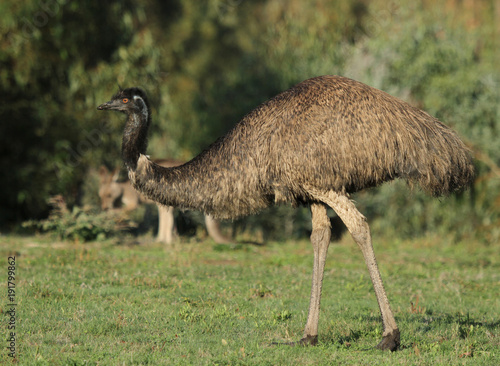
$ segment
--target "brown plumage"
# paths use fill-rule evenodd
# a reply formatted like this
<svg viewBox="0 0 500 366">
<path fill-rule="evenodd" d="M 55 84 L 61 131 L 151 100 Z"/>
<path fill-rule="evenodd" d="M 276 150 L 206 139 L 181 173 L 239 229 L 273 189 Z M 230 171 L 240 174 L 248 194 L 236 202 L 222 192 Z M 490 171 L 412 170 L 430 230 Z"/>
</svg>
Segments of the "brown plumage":
<svg viewBox="0 0 500 366">
<path fill-rule="evenodd" d="M 384 320 L 384 338 L 379 348 L 395 349 L 399 343 L 399 332 L 393 320 L 372 252 L 370 234 L 364 218 L 347 198 L 348 194 L 397 178 L 402 178 L 435 196 L 446 194 L 466 187 L 475 176 L 470 152 L 454 132 L 429 114 L 381 91 L 347 78 L 336 76 L 321 76 L 304 81 L 262 104 L 248 114 L 227 133 L 194 159 L 180 167 L 164 168 L 153 163 L 145 156 L 147 143 L 146 138 L 150 120 L 150 112 L 145 93 L 137 87 L 121 91 L 109 102 L 102 105 L 98 109 L 118 109 L 129 115 L 123 141 L 123 157 L 134 186 L 149 198 L 166 205 L 201 210 L 217 218 L 231 218 L 254 213 L 272 204 L 283 202 L 311 204 L 313 209 L 313 234 L 311 238 L 315 249 L 315 265 L 313 273 L 313 290 L 308 320 L 302 343 L 314 343 L 317 338 L 317 318 L 324 261 L 329 240 L 326 212 L 321 207 L 328 204 L 338 213 L 361 248 L 367 262 Z"/>
</svg>

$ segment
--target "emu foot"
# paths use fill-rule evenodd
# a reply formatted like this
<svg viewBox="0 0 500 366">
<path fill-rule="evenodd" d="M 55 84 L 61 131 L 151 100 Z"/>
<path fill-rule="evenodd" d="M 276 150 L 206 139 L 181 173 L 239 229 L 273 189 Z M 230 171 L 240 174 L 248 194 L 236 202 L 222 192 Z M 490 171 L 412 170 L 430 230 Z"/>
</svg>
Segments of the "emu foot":
<svg viewBox="0 0 500 366">
<path fill-rule="evenodd" d="M 395 351 L 399 348 L 400 344 L 400 333 L 398 329 L 395 329 L 393 332 L 383 337 L 382 341 L 375 347 L 382 350 L 386 350 Z"/>
<path fill-rule="evenodd" d="M 317 345 L 318 341 L 318 335 L 313 336 L 309 335 L 307 335 L 297 342 L 291 342 L 292 344 L 290 345 L 295 346 L 313 346 Z"/>
<path fill-rule="evenodd" d="M 303 346 L 301 347 L 309 346 L 313 346 L 317 345 L 318 341 L 318 335 L 314 336 L 308 335 L 296 342 L 286 342 L 282 343 L 278 342 L 273 342 L 273 345 L 286 345 L 294 347 L 297 346 Z"/>
</svg>

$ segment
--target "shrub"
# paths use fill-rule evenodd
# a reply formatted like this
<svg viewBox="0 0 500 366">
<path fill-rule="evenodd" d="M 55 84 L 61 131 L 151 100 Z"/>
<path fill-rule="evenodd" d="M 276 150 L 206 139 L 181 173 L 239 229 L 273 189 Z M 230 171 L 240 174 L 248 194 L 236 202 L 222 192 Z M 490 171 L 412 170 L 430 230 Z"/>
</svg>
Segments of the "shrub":
<svg viewBox="0 0 500 366">
<path fill-rule="evenodd" d="M 31 220 L 23 223 L 23 227 L 36 230 L 42 232 L 53 233 L 61 239 L 65 239 L 81 241 L 103 240 L 119 233 L 130 229 L 136 226 L 135 223 L 112 211 L 105 211 L 99 212 L 93 208 L 75 206 L 69 210 L 63 197 L 59 195 L 51 198 L 49 201 L 53 208 L 47 219 L 43 220 Z"/>
</svg>

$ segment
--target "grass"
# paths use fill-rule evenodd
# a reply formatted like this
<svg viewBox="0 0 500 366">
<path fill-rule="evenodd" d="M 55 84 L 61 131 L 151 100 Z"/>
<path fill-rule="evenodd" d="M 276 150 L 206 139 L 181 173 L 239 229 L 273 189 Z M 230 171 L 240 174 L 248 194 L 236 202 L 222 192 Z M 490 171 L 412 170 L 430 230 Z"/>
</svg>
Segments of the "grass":
<svg viewBox="0 0 500 366">
<path fill-rule="evenodd" d="M 500 364 L 500 268 L 498 248 L 474 242 L 454 243 L 430 238 L 400 242 L 396 241 L 376 242 L 376 251 L 387 291 L 402 335 L 402 349 L 394 354 L 372 349 L 381 338 L 382 329 L 375 297 L 361 255 L 349 236 L 331 245 L 325 276 L 320 324 L 320 342 L 318 346 L 305 348 L 270 345 L 276 341 L 300 340 L 307 315 L 313 252 L 308 241 L 273 243 L 263 246 L 222 246 L 207 242 L 180 243 L 167 249 L 158 244 L 127 246 L 111 242 L 95 243 L 54 242 L 48 237 L 28 237 L 2 236 L 0 242 L 2 284 L 7 282 L 7 256 L 16 255 L 17 341 L 17 363 L 24 365 L 323 365 L 331 364 L 368 365 L 496 365 Z M 2 340 L 7 339 L 6 294 L 2 302 Z M 13 363 L 3 344 L 0 350 L 0 364 Z"/>
</svg>

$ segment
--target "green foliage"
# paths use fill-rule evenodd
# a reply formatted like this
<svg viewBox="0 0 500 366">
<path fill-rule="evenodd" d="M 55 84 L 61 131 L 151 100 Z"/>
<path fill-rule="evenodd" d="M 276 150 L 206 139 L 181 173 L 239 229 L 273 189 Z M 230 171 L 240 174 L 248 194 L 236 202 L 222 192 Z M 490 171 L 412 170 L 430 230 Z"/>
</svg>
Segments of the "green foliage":
<svg viewBox="0 0 500 366">
<path fill-rule="evenodd" d="M 393 228 L 408 236 L 421 235 L 426 232 L 454 233 L 457 238 L 476 236 L 493 243 L 498 240 L 498 232 L 491 226 L 500 224 L 500 201 L 494 197 L 500 197 L 499 173 L 500 151 L 497 147 L 500 136 L 500 71 L 485 47 L 489 40 L 483 41 L 490 30 L 488 26 L 472 31 L 467 29 L 459 22 L 451 22 L 452 13 L 447 16 L 440 12 L 433 14 L 429 9 L 409 8 L 401 6 L 394 10 L 383 32 L 376 26 L 370 28 L 378 35 L 364 39 L 359 48 L 353 53 L 353 57 L 363 57 L 369 61 L 362 65 L 354 65 L 347 71 L 375 86 L 407 100 L 427 111 L 455 129 L 474 153 L 477 160 L 477 179 L 470 192 L 439 200 L 427 197 L 417 191 L 408 194 L 408 188 L 400 183 L 388 185 L 357 196 L 367 215 L 377 220 L 376 231 L 395 233 Z"/>
<path fill-rule="evenodd" d="M 279 322 L 284 322 L 292 318 L 292 314 L 290 311 L 285 309 L 286 310 L 282 310 L 275 313 L 275 319 Z"/>
<path fill-rule="evenodd" d="M 190 159 L 227 130 L 256 105 L 301 80 L 321 74 L 343 74 L 387 91 L 425 109 L 457 130 L 474 152 L 478 162 L 478 178 L 470 193 L 441 201 L 424 197 L 417 191 L 410 194 L 404 184 L 395 184 L 358 195 L 357 199 L 376 229 L 384 233 L 395 227 L 409 236 L 422 235 L 429 231 L 454 232 L 457 238 L 481 235 L 487 242 L 495 242 L 500 236 L 500 151 L 497 147 L 500 136 L 500 74 L 498 66 L 499 35 L 496 2 L 489 0 L 471 3 L 440 0 L 421 3 L 353 0 L 344 2 L 326 0 L 302 1 L 177 0 L 165 2 L 146 0 L 97 3 L 78 3 L 62 0 L 47 2 L 5 0 L 0 6 L 3 15 L 0 30 L 0 147 L 0 167 L 6 173 L 0 183 L 0 222 L 4 225 L 48 216 L 47 198 L 62 193 L 71 206 L 93 201 L 84 195 L 96 194 L 85 189 L 87 173 L 103 164 L 112 167 L 120 165 L 120 146 L 123 121 L 115 115 L 97 113 L 95 107 L 107 99 L 121 86 L 137 85 L 146 89 L 152 101 L 154 123 L 151 133 L 149 154 L 156 158 Z M 266 240 L 305 236 L 308 231 L 309 215 L 303 212 L 293 213 L 287 208 L 269 209 L 259 217 L 236 222 L 237 232 L 257 228 L 248 235 L 260 234 Z"/>
<path fill-rule="evenodd" d="M 76 207 L 75 205 L 70 211 L 61 197 L 51 200 L 54 208 L 48 218 L 43 220 L 31 220 L 23 222 L 23 228 L 32 229 L 45 233 L 51 233 L 63 240 L 71 240 L 83 242 L 107 239 L 133 227 L 135 224 L 116 213 L 107 211 L 98 212 L 94 209 Z"/>
<path fill-rule="evenodd" d="M 47 212 L 46 199 L 50 196 L 63 192 L 73 204 L 86 169 L 92 150 L 97 148 L 105 149 L 106 142 L 98 137 L 107 132 L 95 118 L 89 118 L 89 107 L 96 104 L 95 95 L 88 80 L 89 70 L 94 70 L 99 62 L 109 59 L 119 44 L 128 42 L 132 33 L 131 27 L 127 28 L 122 19 L 113 15 L 125 12 L 130 3 L 118 1 L 90 4 L 80 7 L 71 2 L 61 1 L 46 2 L 30 1 L 19 3 L 9 1 L 2 4 L 5 11 L 1 31 L 0 54 L 0 96 L 2 100 L 0 134 L 0 144 L 2 148 L 2 170 L 9 171 L 6 179 L 1 181 L 0 198 L 1 202 L 0 217 L 1 222 L 39 216 Z M 100 76 L 95 79 L 95 85 L 102 84 L 103 80 Z"/>
</svg>

